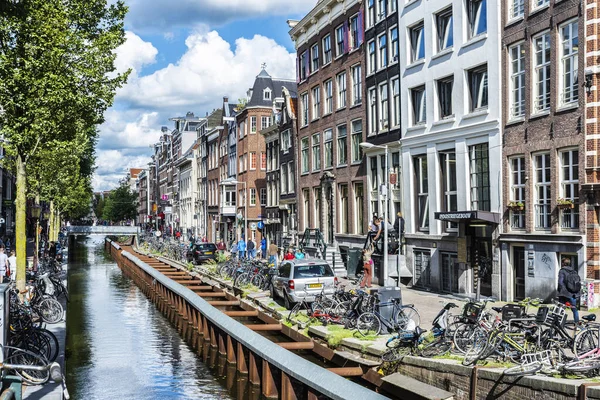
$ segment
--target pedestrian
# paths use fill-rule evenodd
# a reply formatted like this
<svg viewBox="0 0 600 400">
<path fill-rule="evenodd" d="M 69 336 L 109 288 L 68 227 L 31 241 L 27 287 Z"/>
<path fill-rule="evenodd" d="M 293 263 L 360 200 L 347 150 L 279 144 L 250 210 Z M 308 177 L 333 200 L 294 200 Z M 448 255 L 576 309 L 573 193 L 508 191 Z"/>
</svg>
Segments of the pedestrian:
<svg viewBox="0 0 600 400">
<path fill-rule="evenodd" d="M 397 216 L 395 221 L 394 224 L 394 229 L 396 232 L 398 240 L 398 245 L 400 255 L 401 254 L 403 254 L 403 250 L 402 246 L 404 234 L 404 230 L 405 222 L 401 212 L 397 212 Z"/>
<path fill-rule="evenodd" d="M 370 288 L 372 284 L 372 280 L 373 262 L 371 256 L 374 250 L 372 243 L 369 247 L 362 250 L 363 272 L 363 276 L 360 283 L 360 288 Z"/>
<path fill-rule="evenodd" d="M 239 257 L 240 260 L 244 258 L 246 253 L 246 243 L 243 237 L 239 240 L 239 241 L 237 245 L 238 249 Z"/>
<path fill-rule="evenodd" d="M 291 247 L 289 247 L 285 256 L 284 255 L 284 260 L 293 260 L 295 258 L 293 248 Z"/>
<path fill-rule="evenodd" d="M 263 236 L 261 240 L 261 258 L 266 259 L 267 253 L 267 242 L 265 237 Z"/>
<path fill-rule="evenodd" d="M 16 254 L 15 250 L 11 250 L 10 253 L 10 257 L 8 257 L 9 267 L 9 278 L 13 281 L 15 281 L 16 277 L 16 271 L 17 267 L 16 260 Z"/>
<path fill-rule="evenodd" d="M 276 268 L 277 267 L 278 259 L 278 248 L 274 241 L 271 241 L 268 252 L 269 258 L 269 265 L 274 264 L 272 265 Z"/>
<path fill-rule="evenodd" d="M 250 237 L 247 242 L 247 247 L 248 257 L 249 259 L 253 259 L 255 256 L 255 246 L 254 242 Z"/>
<path fill-rule="evenodd" d="M 8 257 L 5 253 L 5 248 L 3 244 L 1 247 L 0 245 L 0 276 L 3 277 L 3 282 L 7 282 L 6 273 L 6 269 L 9 268 L 9 264 Z"/>
<path fill-rule="evenodd" d="M 303 253 L 301 248 L 298 248 L 295 253 L 294 255 L 295 259 L 303 259 L 305 258 L 305 254 Z"/>
<path fill-rule="evenodd" d="M 570 307 L 573 313 L 573 316 L 575 323 L 579 323 L 579 316 L 577 306 L 577 300 L 580 296 L 581 286 L 581 279 L 574 265 L 572 268 L 570 258 L 564 256 L 561 261 L 561 269 L 559 270 L 558 281 L 558 301 Z"/>
<path fill-rule="evenodd" d="M 238 244 L 235 242 L 233 242 L 231 248 L 231 255 L 234 260 L 238 255 Z"/>
</svg>

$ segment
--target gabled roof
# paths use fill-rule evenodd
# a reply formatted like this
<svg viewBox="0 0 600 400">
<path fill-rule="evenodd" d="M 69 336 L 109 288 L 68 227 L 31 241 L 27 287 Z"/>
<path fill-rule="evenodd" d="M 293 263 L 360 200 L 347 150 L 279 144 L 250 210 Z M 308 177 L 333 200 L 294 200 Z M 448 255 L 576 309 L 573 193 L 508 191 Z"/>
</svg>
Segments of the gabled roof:
<svg viewBox="0 0 600 400">
<path fill-rule="evenodd" d="M 129 173 L 130 177 L 133 178 L 137 178 L 137 177 L 141 171 L 142 173 L 143 169 L 141 168 L 130 168 Z"/>
<path fill-rule="evenodd" d="M 282 92 L 282 88 L 286 87 L 290 92 L 297 93 L 297 85 L 295 81 L 282 79 L 274 79 L 268 74 L 264 67 L 256 78 L 252 89 L 252 93 L 251 97 L 245 107 L 266 107 L 271 108 L 273 104 L 273 100 L 278 94 Z M 266 88 L 271 91 L 271 95 L 269 99 L 265 101 L 263 94 Z"/>
</svg>

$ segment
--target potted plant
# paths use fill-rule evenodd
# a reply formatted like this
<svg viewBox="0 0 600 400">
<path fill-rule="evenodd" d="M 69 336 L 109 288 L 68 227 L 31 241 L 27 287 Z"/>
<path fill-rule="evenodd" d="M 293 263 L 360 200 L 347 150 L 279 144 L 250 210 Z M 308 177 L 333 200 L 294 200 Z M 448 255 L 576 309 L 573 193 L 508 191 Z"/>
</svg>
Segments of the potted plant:
<svg viewBox="0 0 600 400">
<path fill-rule="evenodd" d="M 557 207 L 560 209 L 573 209 L 575 205 L 573 201 L 571 199 L 559 198 L 557 200 Z"/>
<path fill-rule="evenodd" d="M 524 203 L 523 203 L 520 201 L 510 201 L 507 206 L 509 209 L 517 211 L 521 211 L 524 210 Z"/>
</svg>

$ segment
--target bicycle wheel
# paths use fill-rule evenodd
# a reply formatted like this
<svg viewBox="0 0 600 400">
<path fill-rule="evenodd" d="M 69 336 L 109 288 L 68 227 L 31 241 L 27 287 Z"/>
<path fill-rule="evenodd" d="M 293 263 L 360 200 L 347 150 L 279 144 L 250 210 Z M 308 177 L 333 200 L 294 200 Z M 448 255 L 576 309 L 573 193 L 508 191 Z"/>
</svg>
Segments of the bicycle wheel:
<svg viewBox="0 0 600 400">
<path fill-rule="evenodd" d="M 234 281 L 234 287 L 238 287 L 238 288 L 246 285 L 250 283 L 251 278 L 249 274 L 247 273 L 243 273 L 239 275 L 238 275 Z"/>
<path fill-rule="evenodd" d="M 415 308 L 411 307 L 403 307 L 396 313 L 396 321 L 398 325 L 398 330 L 413 330 L 420 325 L 420 316 L 418 312 Z"/>
<path fill-rule="evenodd" d="M 55 361 L 58 355 L 59 351 L 59 343 L 57 337 L 52 332 L 48 330 L 40 327 L 37 331 L 37 335 L 45 337 L 49 346 L 48 351 L 48 355 L 46 358 L 51 362 Z"/>
<path fill-rule="evenodd" d="M 444 336 L 440 336 L 430 343 L 423 343 L 418 345 L 417 350 L 419 355 L 423 357 L 432 357 L 445 354 L 449 352 L 452 347 L 452 343 L 450 339 Z"/>
<path fill-rule="evenodd" d="M 381 358 L 383 362 L 395 362 L 401 360 L 405 356 L 411 354 L 412 350 L 411 346 L 399 346 L 397 347 L 390 348 L 382 354 Z"/>
<path fill-rule="evenodd" d="M 48 361 L 44 358 L 29 351 L 13 347 L 5 346 L 5 350 L 4 365 L 19 365 L 19 368 L 14 370 L 15 373 L 22 378 L 25 383 L 29 385 L 41 385 L 47 382 L 50 376 L 48 368 Z M 40 370 L 28 368 L 28 366 L 35 367 L 45 367 L 45 369 Z"/>
<path fill-rule="evenodd" d="M 599 343 L 599 333 L 600 333 L 598 328 L 589 328 L 580 332 L 575 336 L 574 343 L 574 352 L 577 358 L 582 358 L 586 354 L 593 350 L 598 349 Z"/>
<path fill-rule="evenodd" d="M 356 327 L 359 333 L 364 336 L 371 335 L 379 335 L 381 328 L 381 323 L 378 317 L 374 313 L 368 312 L 360 315 L 356 322 Z"/>
<path fill-rule="evenodd" d="M 578 360 L 567 363 L 562 367 L 565 372 L 578 373 L 587 372 L 591 370 L 600 369 L 600 357 L 590 357 L 580 360 Z"/>
<path fill-rule="evenodd" d="M 256 274 L 251 278 L 250 283 L 256 287 L 262 289 L 262 288 L 264 284 L 264 276 L 260 275 L 261 274 Z"/>
<path fill-rule="evenodd" d="M 453 338 L 454 347 L 460 354 L 465 354 L 471 342 L 471 338 L 473 334 L 476 327 L 475 325 L 462 323 L 456 326 L 454 331 Z"/>
<path fill-rule="evenodd" d="M 518 376 L 531 375 L 535 374 L 542 369 L 542 363 L 538 362 L 532 362 L 534 363 L 529 363 L 517 365 L 513 367 L 508 368 L 503 371 L 503 375 L 508 376 Z"/>
<path fill-rule="evenodd" d="M 291 322 L 296 319 L 296 317 L 299 313 L 302 307 L 302 302 L 295 304 L 294 306 L 288 315 L 286 320 L 289 322 Z"/>
<path fill-rule="evenodd" d="M 44 322 L 51 324 L 57 323 L 62 320 L 64 312 L 62 305 L 56 300 L 52 298 L 45 298 L 39 303 L 37 307 L 40 315 Z"/>
<path fill-rule="evenodd" d="M 481 329 L 482 328 L 477 327 L 473 332 L 471 336 L 471 343 L 467 349 L 462 363 L 464 365 L 471 365 L 477 362 L 480 358 L 482 354 L 486 351 L 488 343 L 488 337 L 486 332 Z"/>
</svg>

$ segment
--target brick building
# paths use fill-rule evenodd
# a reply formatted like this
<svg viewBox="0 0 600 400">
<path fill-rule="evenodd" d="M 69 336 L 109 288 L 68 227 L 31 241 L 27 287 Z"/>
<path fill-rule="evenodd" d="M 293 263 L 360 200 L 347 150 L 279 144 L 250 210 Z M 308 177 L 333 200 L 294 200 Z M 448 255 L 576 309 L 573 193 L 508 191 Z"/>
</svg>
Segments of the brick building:
<svg viewBox="0 0 600 400">
<path fill-rule="evenodd" d="M 538 297 L 546 299 L 554 295 L 557 285 L 561 259 L 567 257 L 583 276 L 586 263 L 586 225 L 592 223 L 586 216 L 586 192 L 579 178 L 585 176 L 585 146 L 583 129 L 585 90 L 578 82 L 584 82 L 584 52 L 580 50 L 579 38 L 584 37 L 584 22 L 579 3 L 547 1 L 529 2 L 516 0 L 502 3 L 502 69 L 504 85 L 503 92 L 503 204 L 503 233 L 500 237 L 502 265 L 502 299 L 517 300 L 526 297 Z"/>
<path fill-rule="evenodd" d="M 333 263 L 333 254 L 340 254 L 338 248 L 363 245 L 367 226 L 365 192 L 365 175 L 360 144 L 364 139 L 364 87 L 364 41 L 363 12 L 360 1 L 348 1 L 322 0 L 300 22 L 290 21 L 290 35 L 297 49 L 298 107 L 298 134 L 296 155 L 299 169 L 298 186 L 298 229 L 301 235 L 306 229 L 319 229 L 327 244 L 327 260 Z M 336 268 L 343 266 L 339 256 L 335 260 Z"/>
</svg>

